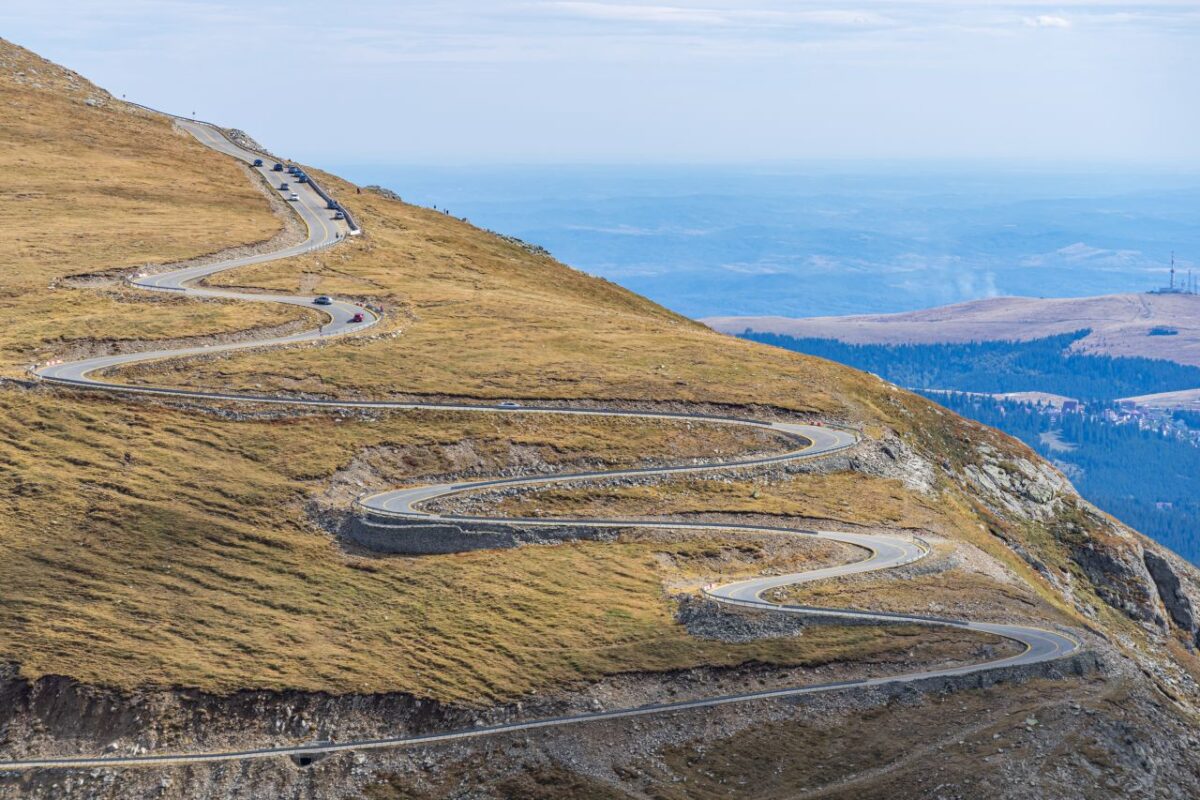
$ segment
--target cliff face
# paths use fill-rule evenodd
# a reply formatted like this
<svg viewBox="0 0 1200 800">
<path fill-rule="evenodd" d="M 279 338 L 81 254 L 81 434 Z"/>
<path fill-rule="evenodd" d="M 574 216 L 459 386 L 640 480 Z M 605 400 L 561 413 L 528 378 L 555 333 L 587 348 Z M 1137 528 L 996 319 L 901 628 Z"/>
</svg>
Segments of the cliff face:
<svg viewBox="0 0 1200 800">
<path fill-rule="evenodd" d="M 536 514 L 625 514 L 921 536 L 929 557 L 886 574 L 838 579 L 780 600 L 1082 629 L 1086 652 L 1076 659 L 1021 669 L 405 749 L 340 753 L 307 765 L 283 758 L 125 769 L 0 772 L 0 797 L 89 797 L 792 796 L 809 789 L 830 796 L 1196 796 L 1200 783 L 1195 757 L 1198 574 L 1191 566 L 1082 502 L 1062 475 L 1019 444 L 861 372 L 718 335 L 628 292 L 560 265 L 541 250 L 325 176 L 327 184 L 350 204 L 367 235 L 327 251 L 238 270 L 212 282 L 367 299 L 384 309 L 384 322 L 368 336 L 314 347 L 153 364 L 126 371 L 128 381 L 334 398 L 499 399 L 840 423 L 863 433 L 859 447 L 822 460 L 714 471 L 701 477 L 626 479 L 457 498 L 458 508 Z M 713 613 L 689 597 L 713 579 L 799 571 L 855 558 L 851 552 L 791 535 L 630 531 L 552 546 L 505 538 L 505 548 L 407 559 L 372 551 L 344 533 L 352 498 L 366 490 L 480 477 L 726 460 L 732 455 L 779 452 L 781 441 L 688 422 L 491 417 L 447 411 L 325 411 L 96 396 L 11 381 L 0 384 L 0 587 L 0 757 L 237 748 L 437 731 L 519 719 L 890 674 L 995 657 L 1000 644 L 947 629 L 799 624 Z M 74 198 L 35 169 L 11 172 L 2 191 L 42 198 L 7 229 L 48 238 L 14 261 L 8 304 L 52 303 L 24 358 L 60 358 L 126 335 L 131 317 L 167 337 L 248 335 L 289 321 L 216 303 L 160 302 L 112 283 L 113 272 L 264 244 L 283 228 L 247 174 L 172 130 L 169 121 L 128 108 L 77 79 L 3 42 L 1 100 L 40 112 L 0 122 L 18 160 L 54 162 L 70 173 L 103 170 L 109 193 L 145 203 L 172 224 L 138 239 L 87 202 L 65 213 L 93 239 L 40 223 Z M 187 194 L 165 185 L 177 169 L 203 171 Z M 66 266 L 101 277 L 44 290 Z M 153 155 L 153 171 L 127 145 L 140 139 Z M 67 341 L 52 328 L 84 332 Z"/>
</svg>

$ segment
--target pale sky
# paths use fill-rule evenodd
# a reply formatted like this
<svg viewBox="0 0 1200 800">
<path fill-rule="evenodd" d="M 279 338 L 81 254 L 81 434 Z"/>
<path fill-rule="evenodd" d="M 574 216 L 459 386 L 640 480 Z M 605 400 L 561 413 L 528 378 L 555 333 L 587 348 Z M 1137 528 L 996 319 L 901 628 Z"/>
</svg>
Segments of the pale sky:
<svg viewBox="0 0 1200 800">
<path fill-rule="evenodd" d="M 1012 159 L 1034 162 L 1200 164 L 1200 2 L 989 2 L 965 0 L 836 3 L 770 0 L 675 0 L 665 3 L 546 0 L 262 0 L 40 0 L 0 5 L 0 35 L 84 74 L 120 96 L 245 129 L 279 152 L 317 163 L 741 162 L 840 159 Z"/>
</svg>

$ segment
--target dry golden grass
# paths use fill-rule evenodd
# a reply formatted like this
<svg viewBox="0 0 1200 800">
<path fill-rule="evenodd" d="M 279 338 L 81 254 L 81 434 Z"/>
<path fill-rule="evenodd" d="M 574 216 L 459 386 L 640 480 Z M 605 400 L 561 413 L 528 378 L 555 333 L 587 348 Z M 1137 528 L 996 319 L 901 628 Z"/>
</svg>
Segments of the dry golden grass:
<svg viewBox="0 0 1200 800">
<path fill-rule="evenodd" d="M 141 340 L 242 330 L 299 318 L 295 310 L 216 303 L 166 302 L 151 293 L 47 287 L 66 276 L 182 260 L 270 238 L 282 227 L 265 200 L 235 163 L 199 144 L 164 118 L 137 111 L 71 73 L 0 39 L 0 227 L 6 234 L 0 238 L 0 312 L 8 322 L 0 330 L 0 374 L 12 374 L 30 362 L 56 356 L 85 340 Z M 87 106 L 89 98 L 103 105 Z"/>
<path fill-rule="evenodd" d="M 764 441 L 754 433 L 624 421 L 413 414 L 340 421 L 326 417 L 239 423 L 115 399 L 10 390 L 0 393 L 1 495 L 9 506 L 0 522 L 1 658 L 18 660 L 27 676 L 54 673 L 108 685 L 178 684 L 220 691 L 251 686 L 349 691 L 406 691 L 442 699 L 482 701 L 614 672 L 760 660 L 802 663 L 899 651 L 915 639 L 895 632 L 827 628 L 801 640 L 728 647 L 691 639 L 674 622 L 663 585 L 690 557 L 688 543 L 670 544 L 672 563 L 664 566 L 662 542 L 638 540 L 419 559 L 368 559 L 346 555 L 304 515 L 307 503 L 327 497 L 330 479 L 373 448 L 403 452 L 400 458 L 376 458 L 374 479 L 411 480 L 457 468 L 501 470 L 517 457 L 549 463 L 635 464 L 656 451 L 680 458 L 761 448 Z M 336 250 L 233 277 L 267 286 L 295 286 L 318 275 L 318 290 L 371 296 L 387 305 L 400 338 L 270 354 L 278 364 L 249 383 L 341 393 L 439 392 L 557 396 L 750 400 L 775 366 L 743 368 L 752 346 L 717 336 L 608 283 L 597 281 L 442 215 L 366 195 L 358 198 L 370 235 Z M 1 300 L 18 322 L 0 337 L 7 365 L 86 349 L 84 342 L 214 333 L 282 321 L 291 312 L 193 302 L 111 288 L 45 287 L 68 275 L 183 259 L 274 235 L 280 225 L 241 170 L 153 116 L 130 110 L 74 76 L 6 43 L 0 49 L 0 102 L 13 111 L 0 122 L 6 201 L 0 223 L 17 233 L 0 245 L 8 270 Z M 793 390 L 819 374 L 816 363 L 774 352 L 774 363 L 808 365 L 789 379 Z M 829 395 L 795 392 L 790 407 L 837 408 Z M 355 385 L 355 372 L 370 373 L 369 384 Z"/>
<path fill-rule="evenodd" d="M 866 656 L 908 646 L 910 639 L 867 629 L 826 629 L 800 640 L 729 647 L 691 639 L 673 622 L 662 580 L 676 571 L 665 568 L 658 553 L 701 557 L 707 545 L 639 540 L 540 547 L 442 557 L 369 559 L 343 554 L 325 533 L 304 521 L 303 507 L 362 449 L 386 445 L 422 454 L 409 472 L 416 477 L 453 468 L 453 453 L 468 441 L 480 462 L 504 462 L 516 445 L 549 461 L 593 458 L 616 466 L 639 462 L 647 448 L 671 444 L 680 457 L 704 453 L 706 427 L 632 421 L 502 417 L 425 412 L 336 421 L 325 415 L 256 422 L 218 422 L 209 416 L 113 399 L 10 390 L 0 392 L 0 494 L 8 505 L 0 519 L 0 582 L 6 593 L 0 608 L 0 659 L 19 661 L 26 675 L 62 674 L 93 682 L 123 685 L 178 684 L 220 691 L 250 686 L 341 691 L 409 691 L 438 699 L 482 701 L 626 670 L 663 669 L 758 660 L 797 663 Z M 722 448 L 737 445 L 725 430 L 712 432 Z"/>
<path fill-rule="evenodd" d="M 665 532 L 659 529 L 648 529 L 625 533 L 626 541 L 653 544 L 660 572 L 667 585 L 674 592 L 697 590 L 704 584 L 717 580 L 727 580 L 771 573 L 798 572 L 846 563 L 861 558 L 863 554 L 860 548 L 805 536 L 743 532 Z"/>
<path fill-rule="evenodd" d="M 747 480 L 729 482 L 719 478 L 677 476 L 638 486 L 600 486 L 540 487 L 492 503 L 486 494 L 465 498 L 473 508 L 504 516 L 657 517 L 684 514 L 747 514 L 777 518 L 768 524 L 802 527 L 805 519 L 939 535 L 962 545 L 942 545 L 928 559 L 925 564 L 934 566 L 967 543 L 993 555 L 1006 555 L 984 537 L 974 536 L 979 521 L 943 496 L 936 498 L 905 488 L 899 481 L 850 473 L 792 475 L 781 481 Z M 915 577 L 878 573 L 802 585 L 772 595 L 771 600 L 821 606 L 976 617 L 979 612 L 1069 620 L 1069 614 L 1059 598 L 1037 591 L 1034 584 L 1006 580 L 979 570 L 951 565 L 934 573 Z M 752 547 L 731 570 L 710 564 L 708 574 L 732 578 L 746 573 L 758 550 Z M 824 565 L 818 555 L 809 564 L 767 565 L 771 568 L 811 569 Z M 744 537 L 733 531 L 724 537 L 725 547 L 736 546 Z M 846 561 L 863 557 L 847 549 L 831 560 Z M 1022 570 L 1008 558 L 1001 557 L 998 563 L 1020 575 Z"/>
<path fill-rule="evenodd" d="M 720 335 L 604 280 L 593 278 L 444 214 L 363 193 L 331 176 L 323 177 L 346 200 L 366 230 L 366 236 L 320 254 L 245 268 L 213 277 L 212 283 L 292 290 L 303 285 L 317 291 L 375 298 L 391 312 L 386 329 L 402 331 L 397 338 L 331 344 L 327 347 L 281 353 L 239 354 L 202 364 L 174 362 L 132 369 L 139 380 L 177 385 L 247 387 L 257 383 L 271 389 L 341 396 L 387 397 L 399 393 L 444 394 L 496 397 L 622 399 L 759 404 L 836 414 L 846 413 L 879 384 L 875 379 L 826 362 Z"/>
<path fill-rule="evenodd" d="M 351 557 L 307 519 L 308 504 L 345 502 L 329 485 L 359 468 L 379 482 L 406 482 L 449 471 L 497 472 L 529 462 L 632 464 L 655 452 L 677 459 L 763 446 L 739 433 L 613 421 L 414 413 L 369 420 L 314 416 L 245 423 L 116 399 L 0 389 L 0 578 L 0 658 L 18 660 L 28 676 L 55 673 L 109 685 L 177 684 L 221 691 L 252 686 L 340 691 L 406 691 L 440 699 L 482 701 L 617 672 L 758 661 L 798 663 L 899 652 L 896 631 L 829 628 L 798 640 L 731 647 L 691 639 L 674 623 L 664 584 L 698 580 L 710 565 L 729 574 L 777 559 L 734 548 L 710 554 L 711 541 L 667 543 L 634 535 L 616 544 L 587 543 L 417 559 Z M 963 442 L 985 435 L 919 399 L 845 367 L 715 334 L 638 296 L 442 214 L 362 193 L 329 175 L 324 178 L 358 215 L 368 234 L 327 251 L 219 276 L 224 283 L 353 295 L 382 303 L 389 313 L 380 330 L 397 336 L 133 368 L 136 379 L 159 383 L 366 398 L 415 393 L 477 396 L 752 404 L 816 413 L 857 422 L 871 435 L 889 431 L 956 467 L 974 457 Z M 183 301 L 122 291 L 45 287 L 66 275 L 182 259 L 273 236 L 280 224 L 242 170 L 157 119 L 110 101 L 96 108 L 84 102 L 100 90 L 0 41 L 0 222 L 11 235 L 0 241 L 0 312 L 20 321 L 0 331 L 0 371 L 83 346 L 83 340 L 152 339 L 241 329 L 288 319 L 286 310 Z M 961 491 L 942 494 L 939 507 L 886 481 L 847 474 L 797 480 L 787 488 L 684 482 L 685 491 L 556 499 L 576 511 L 626 504 L 655 512 L 745 511 L 907 527 L 940 526 L 998 558 L 1035 588 L 1044 603 L 1064 602 L 980 520 L 1022 543 L 1053 566 L 1065 565 L 1064 547 L 1047 528 L 996 521 Z"/>
<path fill-rule="evenodd" d="M 953 568 L 942 571 L 899 580 L 892 576 L 871 574 L 826 582 L 797 586 L 773 595 L 771 599 L 783 602 L 828 607 L 926 614 L 981 619 L 981 610 L 989 611 L 992 616 L 1002 612 L 1016 613 L 1025 618 L 1052 616 L 1062 622 L 1061 615 L 1052 613 L 1028 588 L 1020 584 L 1002 582 L 968 570 Z"/>
<path fill-rule="evenodd" d="M 556 486 L 532 488 L 518 496 L 504 498 L 493 507 L 499 514 L 509 516 L 621 516 L 642 517 L 686 513 L 744 513 L 796 518 L 813 518 L 865 525 L 920 528 L 945 527 L 952 521 L 944 515 L 935 499 L 905 488 L 900 481 L 846 472 L 826 474 L 800 474 L 781 482 L 745 480 L 733 481 L 713 476 L 677 476 L 638 486 Z"/>
</svg>

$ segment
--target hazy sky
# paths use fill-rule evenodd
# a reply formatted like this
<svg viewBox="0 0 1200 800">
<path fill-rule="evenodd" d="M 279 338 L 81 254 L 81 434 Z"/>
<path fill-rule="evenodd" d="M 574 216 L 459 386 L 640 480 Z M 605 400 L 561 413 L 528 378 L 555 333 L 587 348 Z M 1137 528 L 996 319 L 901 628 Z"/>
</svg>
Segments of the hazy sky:
<svg viewBox="0 0 1200 800">
<path fill-rule="evenodd" d="M 0 34 L 86 75 L 120 96 L 244 128 L 281 153 L 327 163 L 597 162 L 983 158 L 1200 164 L 1200 2 L 989 2 L 966 0 L 839 3 L 767 0 L 675 0 L 669 3 L 533 0 L 286 0 L 40 0 L 0 3 Z"/>
</svg>

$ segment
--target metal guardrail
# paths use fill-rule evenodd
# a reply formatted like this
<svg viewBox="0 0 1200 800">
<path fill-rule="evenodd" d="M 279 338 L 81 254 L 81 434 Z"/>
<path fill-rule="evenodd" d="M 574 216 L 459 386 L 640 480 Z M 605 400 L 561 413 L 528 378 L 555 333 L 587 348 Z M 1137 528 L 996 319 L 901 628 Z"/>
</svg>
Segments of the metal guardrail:
<svg viewBox="0 0 1200 800">
<path fill-rule="evenodd" d="M 310 176 L 308 176 L 308 183 L 319 196 L 342 213 L 349 228 L 351 236 L 361 235 L 362 231 L 355 221 L 350 211 L 334 198 Z"/>
<path fill-rule="evenodd" d="M 188 117 L 168 112 L 128 100 L 122 100 L 121 102 L 158 114 L 172 118 L 209 126 L 217 131 L 224 138 L 234 146 L 275 160 L 277 156 L 265 150 L 234 141 L 228 134 L 225 127 L 210 121 Z M 350 235 L 355 236 L 362 234 L 362 230 L 355 220 L 351 212 L 347 209 L 310 176 L 307 180 L 313 189 L 327 204 L 331 204 L 344 214 Z"/>
</svg>

